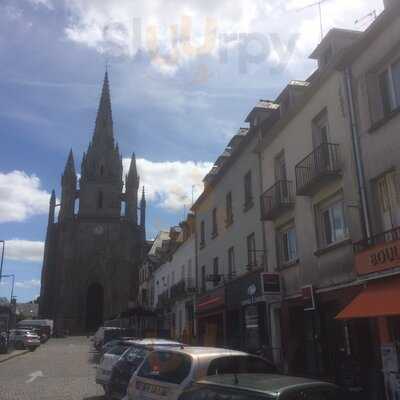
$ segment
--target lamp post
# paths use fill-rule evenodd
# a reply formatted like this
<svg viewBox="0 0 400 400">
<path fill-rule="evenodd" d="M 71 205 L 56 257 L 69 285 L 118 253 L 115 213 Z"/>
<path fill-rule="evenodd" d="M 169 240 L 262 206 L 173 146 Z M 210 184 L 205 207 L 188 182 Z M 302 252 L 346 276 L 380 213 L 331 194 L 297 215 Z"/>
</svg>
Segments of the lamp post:
<svg viewBox="0 0 400 400">
<path fill-rule="evenodd" d="M 15 282 L 15 274 L 8 274 L 6 275 L 1 275 L 0 278 L 4 277 L 5 278 L 12 278 L 12 283 L 10 299 L 10 305 L 12 301 L 12 300 L 14 296 L 13 297 Z"/>
<path fill-rule="evenodd" d="M 2 249 L 0 265 L 0 281 L 1 283 L 2 276 L 3 264 L 4 260 L 5 244 L 5 240 L 0 240 L 0 243 L 2 243 Z"/>
</svg>

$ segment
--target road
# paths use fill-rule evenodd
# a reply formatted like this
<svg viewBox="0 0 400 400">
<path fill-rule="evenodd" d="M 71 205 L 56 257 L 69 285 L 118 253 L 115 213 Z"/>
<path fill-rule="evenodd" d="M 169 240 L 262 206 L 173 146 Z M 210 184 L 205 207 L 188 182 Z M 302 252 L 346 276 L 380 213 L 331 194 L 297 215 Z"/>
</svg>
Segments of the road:
<svg viewBox="0 0 400 400">
<path fill-rule="evenodd" d="M 85 337 L 72 337 L 64 339 L 52 339 L 32 353 L 25 354 L 0 364 L 0 400 L 103 400 L 102 389 L 95 382 L 95 366 L 89 340 Z"/>
</svg>

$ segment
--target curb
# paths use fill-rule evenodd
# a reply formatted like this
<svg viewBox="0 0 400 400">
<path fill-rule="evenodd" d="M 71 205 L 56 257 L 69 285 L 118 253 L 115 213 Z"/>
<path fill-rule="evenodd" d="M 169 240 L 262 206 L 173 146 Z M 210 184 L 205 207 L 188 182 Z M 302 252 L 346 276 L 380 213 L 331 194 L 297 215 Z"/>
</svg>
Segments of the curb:
<svg viewBox="0 0 400 400">
<path fill-rule="evenodd" d="M 25 351 L 20 352 L 16 354 L 10 354 L 9 357 L 5 358 L 0 360 L 0 364 L 7 361 L 12 359 L 26 354 L 30 352 L 29 350 L 25 350 Z"/>
</svg>

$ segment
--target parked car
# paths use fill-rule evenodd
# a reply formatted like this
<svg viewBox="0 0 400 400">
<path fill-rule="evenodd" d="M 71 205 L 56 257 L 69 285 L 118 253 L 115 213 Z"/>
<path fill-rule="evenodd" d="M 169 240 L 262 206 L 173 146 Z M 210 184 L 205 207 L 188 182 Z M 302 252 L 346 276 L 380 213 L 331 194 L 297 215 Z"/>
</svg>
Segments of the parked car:
<svg viewBox="0 0 400 400">
<path fill-rule="evenodd" d="M 113 367 L 110 380 L 106 392 L 110 398 L 121 399 L 126 395 L 128 384 L 131 377 L 135 371 L 149 353 L 155 349 L 170 347 L 180 347 L 184 344 L 177 342 L 164 339 L 148 339 L 135 340 L 131 347 L 125 352 Z"/>
<path fill-rule="evenodd" d="M 104 353 L 100 360 L 99 365 L 96 372 L 96 383 L 102 385 L 107 394 L 107 386 L 110 378 L 113 365 L 117 362 L 123 353 L 132 345 L 132 341 L 122 341 L 115 345 L 111 347 L 108 351 Z"/>
<path fill-rule="evenodd" d="M 27 348 L 31 351 L 37 350 L 35 349 L 40 346 L 41 342 L 40 341 L 40 337 L 36 334 L 29 330 L 23 329 L 16 329 L 10 331 L 9 342 L 17 349 L 22 349 Z"/>
<path fill-rule="evenodd" d="M 0 335 L 0 354 L 4 354 L 8 353 L 8 340 L 6 332 L 1 332 Z"/>
<path fill-rule="evenodd" d="M 94 346 L 96 350 L 100 351 L 103 345 L 112 340 L 123 336 L 124 331 L 122 328 L 114 327 L 100 327 L 96 332 L 93 338 Z"/>
<path fill-rule="evenodd" d="M 179 400 L 215 400 L 219 399 L 242 400 L 339 400 L 343 400 L 343 392 L 335 385 L 320 381 L 297 377 L 281 375 L 265 374 L 227 374 L 211 376 L 204 380 L 198 382 L 186 389 L 179 398 Z"/>
<path fill-rule="evenodd" d="M 219 348 L 195 347 L 187 347 L 179 349 L 157 350 L 150 353 L 131 378 L 127 390 L 127 399 L 134 400 L 141 398 L 162 399 L 177 400 L 183 391 L 195 381 L 211 375 L 231 373 L 272 373 L 276 372 L 275 366 L 260 357 L 239 351 Z"/>
<path fill-rule="evenodd" d="M 108 342 L 102 346 L 100 353 L 103 354 L 107 352 L 113 347 L 124 342 L 128 341 L 132 341 L 136 339 L 137 338 L 129 337 L 121 337 L 123 338 L 114 339 Z"/>
</svg>

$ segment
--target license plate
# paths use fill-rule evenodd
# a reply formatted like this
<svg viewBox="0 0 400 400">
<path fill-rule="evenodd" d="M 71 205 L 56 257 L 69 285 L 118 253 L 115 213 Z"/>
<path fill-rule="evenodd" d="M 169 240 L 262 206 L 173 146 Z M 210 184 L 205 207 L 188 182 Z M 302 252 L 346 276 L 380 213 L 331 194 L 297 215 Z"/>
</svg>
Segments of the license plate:
<svg viewBox="0 0 400 400">
<path fill-rule="evenodd" d="M 139 381 L 136 381 L 136 388 L 138 391 L 153 394 L 164 397 L 168 395 L 168 388 L 152 384 Z"/>
</svg>

